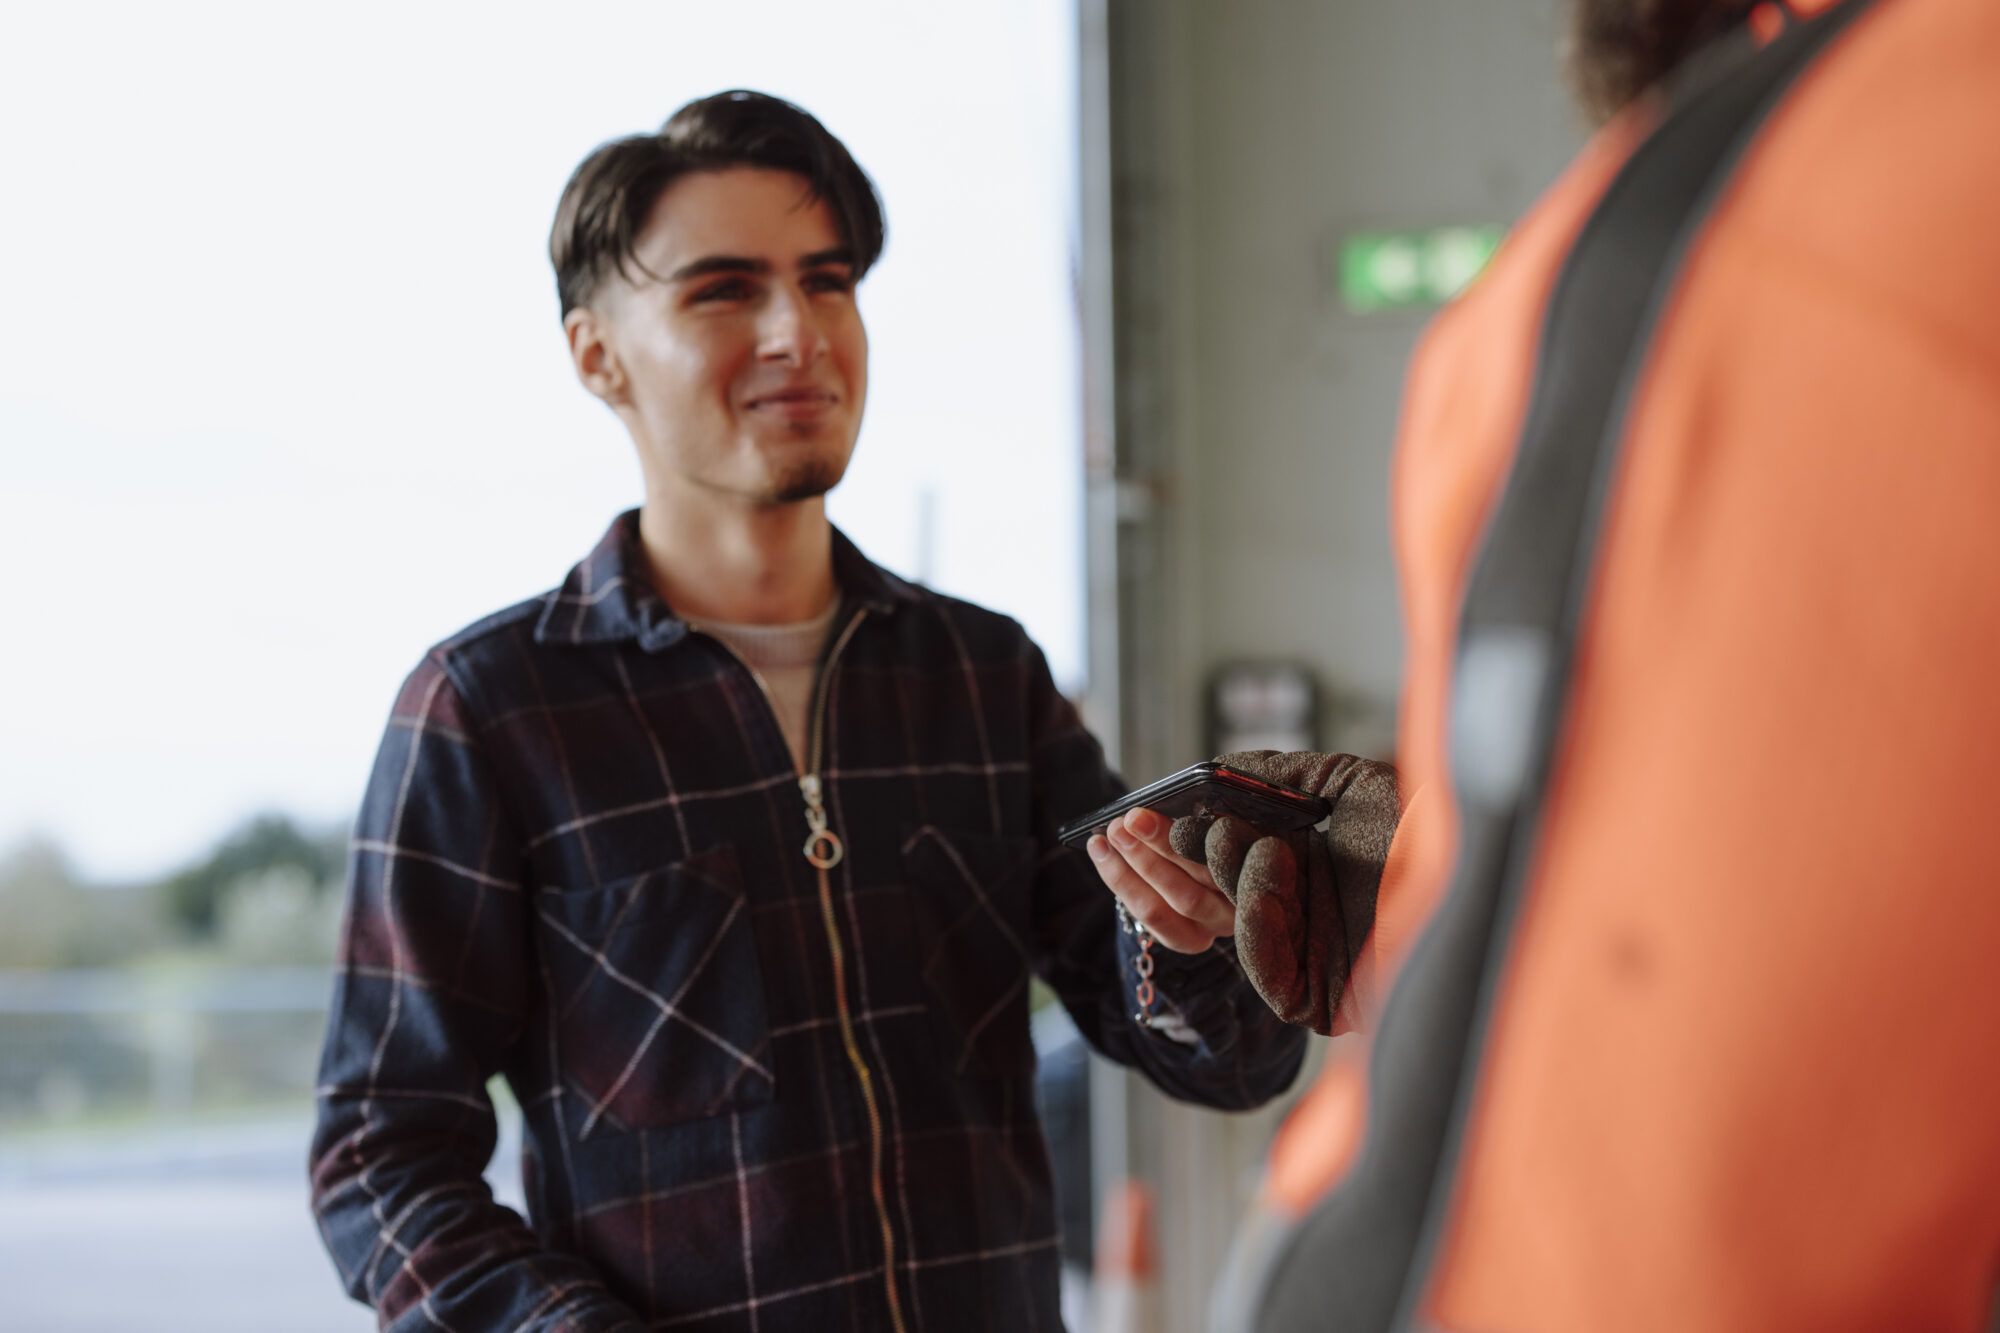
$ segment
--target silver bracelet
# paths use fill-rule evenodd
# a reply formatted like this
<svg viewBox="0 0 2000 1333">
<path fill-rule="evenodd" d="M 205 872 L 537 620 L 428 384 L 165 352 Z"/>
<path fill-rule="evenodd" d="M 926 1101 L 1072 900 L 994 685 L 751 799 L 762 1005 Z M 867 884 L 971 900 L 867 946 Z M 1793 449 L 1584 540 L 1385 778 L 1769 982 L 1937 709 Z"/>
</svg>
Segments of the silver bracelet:
<svg viewBox="0 0 2000 1333">
<path fill-rule="evenodd" d="M 1138 978 L 1134 990 L 1137 1007 L 1134 1013 L 1134 1023 L 1143 1028 L 1152 1028 L 1155 1022 L 1151 1010 L 1157 995 L 1153 984 L 1154 960 L 1151 952 L 1154 941 L 1152 933 L 1132 917 L 1122 900 L 1115 900 L 1117 916 L 1122 931 L 1136 938 L 1139 951 L 1133 965 Z"/>
</svg>

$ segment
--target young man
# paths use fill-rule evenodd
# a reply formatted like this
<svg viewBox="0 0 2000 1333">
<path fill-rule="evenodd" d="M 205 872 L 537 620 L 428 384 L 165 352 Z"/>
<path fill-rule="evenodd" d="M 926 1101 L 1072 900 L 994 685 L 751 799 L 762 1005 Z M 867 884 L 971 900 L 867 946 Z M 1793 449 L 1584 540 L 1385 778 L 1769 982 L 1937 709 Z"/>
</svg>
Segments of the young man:
<svg viewBox="0 0 2000 1333">
<path fill-rule="evenodd" d="M 1093 1045 L 1178 1096 L 1220 1107 L 1252 1107 L 1290 1084 L 1303 1047 L 1246 985 L 1228 948 L 1158 961 L 1156 1026 L 1134 1022 L 1135 950 L 1085 860 L 1054 843 L 1053 828 L 1120 789 L 1033 645 L 1012 620 L 910 585 L 873 566 L 826 521 L 823 497 L 846 469 L 866 399 L 868 348 L 853 289 L 880 252 L 884 228 L 872 186 L 836 139 L 797 107 L 753 93 L 728 93 L 689 104 L 656 133 L 604 144 L 578 168 L 559 206 L 550 246 L 577 377 L 624 421 L 640 453 L 646 497 L 554 591 L 485 620 L 434 648 L 401 692 L 360 817 L 314 1148 L 314 1207 L 345 1283 L 392 1328 L 945 1330 L 1058 1328 L 1056 1238 L 1047 1158 L 1033 1107 L 1026 996 L 1031 972 L 1046 979 Z M 495 1204 L 481 1179 L 495 1140 L 486 1081 L 499 1073 L 524 1109 L 527 1220 Z"/>
</svg>

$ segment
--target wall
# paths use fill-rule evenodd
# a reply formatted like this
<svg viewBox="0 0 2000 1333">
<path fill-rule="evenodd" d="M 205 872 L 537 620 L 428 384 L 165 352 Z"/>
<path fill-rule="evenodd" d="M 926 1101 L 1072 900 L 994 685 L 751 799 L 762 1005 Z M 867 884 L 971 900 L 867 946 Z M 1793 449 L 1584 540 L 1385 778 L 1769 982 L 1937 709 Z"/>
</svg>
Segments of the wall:
<svg viewBox="0 0 2000 1333">
<path fill-rule="evenodd" d="M 1389 459 L 1405 361 L 1429 311 L 1349 314 L 1334 292 L 1333 260 L 1340 238 L 1355 230 L 1512 221 L 1554 177 L 1583 134 L 1558 79 L 1559 0 L 1240 0 L 1147 0 L 1110 6 L 1114 72 L 1126 66 L 1112 116 L 1114 243 L 1131 251 L 1115 268 L 1121 427 L 1139 433 L 1121 479 L 1155 505 L 1168 553 L 1158 563 L 1175 628 L 1148 645 L 1155 662 L 1127 677 L 1164 675 L 1161 719 L 1181 754 L 1200 741 L 1200 688 L 1215 665 L 1241 655 L 1281 654 L 1309 661 L 1347 710 L 1330 742 L 1382 750 L 1390 740 L 1401 647 L 1386 513 Z"/>
<path fill-rule="evenodd" d="M 1115 725 L 1127 774 L 1143 781 L 1203 755 L 1203 688 L 1213 669 L 1233 658 L 1279 656 L 1307 662 L 1333 704 L 1328 747 L 1389 754 L 1402 649 L 1386 509 L 1390 456 L 1404 364 L 1429 312 L 1352 314 L 1338 301 L 1332 260 L 1341 237 L 1355 230 L 1512 221 L 1554 177 L 1584 134 L 1558 79 L 1559 0 L 1082 0 L 1083 298 L 1092 537 L 1093 680 L 1116 682 L 1093 702 Z M 1169 1105 L 1125 1079 L 1109 1082 L 1096 1142 L 1123 1141 L 1121 1166 L 1152 1178 L 1160 1196 L 1161 1329 L 1202 1329 L 1209 1285 L 1251 1188 L 1276 1112 L 1232 1119 Z"/>
</svg>

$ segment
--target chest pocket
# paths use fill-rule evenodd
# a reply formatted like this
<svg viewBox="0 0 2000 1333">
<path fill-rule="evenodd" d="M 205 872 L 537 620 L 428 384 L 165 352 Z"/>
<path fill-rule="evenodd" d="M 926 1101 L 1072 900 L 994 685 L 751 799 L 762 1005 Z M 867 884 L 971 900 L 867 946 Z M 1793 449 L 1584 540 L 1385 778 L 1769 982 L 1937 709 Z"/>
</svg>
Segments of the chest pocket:
<svg viewBox="0 0 2000 1333">
<path fill-rule="evenodd" d="M 1032 902 L 1038 846 L 1034 839 L 953 832 L 929 824 L 916 830 L 903 845 L 904 866 L 911 889 L 925 994 L 947 1063 L 958 1076 L 1016 1077 L 1031 1074 L 1036 1064 L 1027 1021 L 1032 951 Z"/>
<path fill-rule="evenodd" d="M 537 938 L 548 970 L 558 1058 L 564 1082 L 580 1099 L 575 1128 L 580 1137 L 666 1125 L 769 1101 L 775 1090 L 764 985 L 734 849 L 724 846 L 637 876 L 587 890 L 542 890 L 537 901 Z"/>
</svg>

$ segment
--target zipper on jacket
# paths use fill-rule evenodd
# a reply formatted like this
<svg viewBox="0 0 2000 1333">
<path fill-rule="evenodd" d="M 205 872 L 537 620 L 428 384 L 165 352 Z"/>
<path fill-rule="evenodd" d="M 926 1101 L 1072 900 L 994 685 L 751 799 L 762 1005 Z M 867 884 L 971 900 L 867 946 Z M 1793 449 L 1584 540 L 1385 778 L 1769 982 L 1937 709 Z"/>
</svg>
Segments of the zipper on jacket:
<svg viewBox="0 0 2000 1333">
<path fill-rule="evenodd" d="M 829 683 L 836 660 L 867 613 L 861 608 L 849 619 L 818 670 L 809 717 L 806 764 L 798 779 L 809 831 L 802 855 L 816 872 L 819 903 L 832 964 L 838 1020 L 843 1046 L 860 1088 L 869 1125 L 871 1194 L 883 1241 L 885 1286 L 893 1333 L 906 1333 L 896 1276 L 896 1245 L 882 1176 L 883 1126 L 871 1071 L 856 1039 L 845 980 L 845 960 L 835 913 L 829 872 L 845 858 L 844 842 L 830 827 L 825 809 L 820 769 Z M 709 635 L 744 666 L 762 692 L 782 735 L 775 699 L 760 673 L 729 645 Z"/>
</svg>

